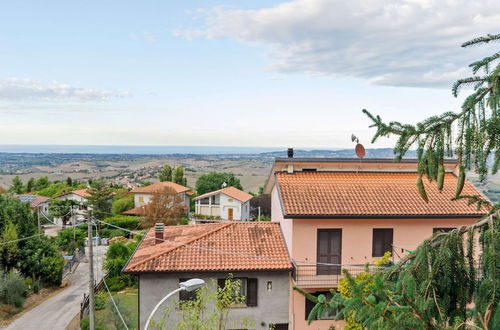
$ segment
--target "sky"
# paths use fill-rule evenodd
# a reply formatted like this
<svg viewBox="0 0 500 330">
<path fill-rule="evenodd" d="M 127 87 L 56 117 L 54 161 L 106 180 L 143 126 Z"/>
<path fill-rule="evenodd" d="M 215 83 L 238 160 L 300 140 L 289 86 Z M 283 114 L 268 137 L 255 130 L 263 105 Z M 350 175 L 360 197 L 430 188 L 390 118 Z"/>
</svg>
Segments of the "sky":
<svg viewBox="0 0 500 330">
<path fill-rule="evenodd" d="M 461 43 L 474 37 L 500 32 L 500 1 L 422 0 L 367 0 L 217 1 L 213 0 L 195 1 L 29 1 L 0 1 L 0 144 L 137 145 L 166 145 L 352 148 L 351 134 L 356 134 L 365 146 L 375 148 L 392 146 L 394 139 L 382 139 L 370 144 L 374 132 L 370 121 L 360 110 L 366 109 L 388 121 L 415 123 L 429 116 L 447 111 L 458 111 L 464 96 L 454 98 L 449 90 L 454 80 L 470 75 L 467 64 L 498 51 L 498 45 L 461 49 Z"/>
</svg>

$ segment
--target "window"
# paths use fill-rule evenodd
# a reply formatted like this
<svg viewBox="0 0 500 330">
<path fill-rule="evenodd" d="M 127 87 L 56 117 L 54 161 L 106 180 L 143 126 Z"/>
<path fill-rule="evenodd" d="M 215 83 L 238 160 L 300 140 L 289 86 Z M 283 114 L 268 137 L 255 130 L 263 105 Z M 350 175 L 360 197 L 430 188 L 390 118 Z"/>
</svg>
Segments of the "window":
<svg viewBox="0 0 500 330">
<path fill-rule="evenodd" d="M 383 257 L 384 253 L 388 251 L 392 252 L 393 236 L 393 228 L 385 228 L 383 229 L 373 229 L 373 240 L 372 253 L 372 257 Z"/>
<path fill-rule="evenodd" d="M 140 203 L 144 203 L 144 197 L 138 197 L 138 202 Z"/>
<path fill-rule="evenodd" d="M 179 292 L 179 302 L 182 302 L 194 300 L 196 299 L 197 291 L 199 290 L 195 290 L 190 292 L 183 290 Z M 181 278 L 180 280 L 179 278 L 179 283 L 189 280 L 189 278 Z"/>
<path fill-rule="evenodd" d="M 235 278 L 232 280 L 240 282 L 240 287 L 238 291 L 233 294 L 237 297 L 245 297 L 245 306 L 252 307 L 257 306 L 257 287 L 258 279 L 254 278 Z M 222 288 L 225 284 L 226 279 L 218 279 L 218 286 Z"/>
<path fill-rule="evenodd" d="M 443 233 L 449 232 L 457 228 L 433 228 L 433 233 L 441 232 L 445 232 Z"/>
<path fill-rule="evenodd" d="M 305 301 L 305 320 L 307 320 L 309 315 L 311 311 L 315 305 L 315 303 L 304 297 Z M 325 312 L 320 318 L 316 318 L 316 320 L 333 320 L 337 314 L 338 312 L 339 311 L 335 311 L 335 313 L 331 315 L 329 315 Z M 323 294 L 327 299 L 328 301 L 332 296 L 332 294 L 328 291 L 318 291 L 320 292 L 316 292 L 310 293 L 313 295 L 317 297 L 321 294 Z"/>
</svg>

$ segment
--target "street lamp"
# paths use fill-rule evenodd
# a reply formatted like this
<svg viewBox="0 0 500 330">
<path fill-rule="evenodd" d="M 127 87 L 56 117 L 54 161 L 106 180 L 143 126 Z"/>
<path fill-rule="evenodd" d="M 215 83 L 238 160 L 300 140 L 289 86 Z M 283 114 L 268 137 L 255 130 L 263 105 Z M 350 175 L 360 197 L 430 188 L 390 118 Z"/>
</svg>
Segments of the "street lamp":
<svg viewBox="0 0 500 330">
<path fill-rule="evenodd" d="M 163 298 L 158 303 L 153 309 L 146 322 L 144 330 L 147 330 L 150 322 L 154 314 L 161 304 L 169 298 L 178 292 L 182 291 L 186 291 L 191 292 L 199 288 L 205 284 L 205 281 L 201 279 L 196 278 L 192 279 L 179 283 L 179 288 L 176 289 L 168 294 Z"/>
</svg>

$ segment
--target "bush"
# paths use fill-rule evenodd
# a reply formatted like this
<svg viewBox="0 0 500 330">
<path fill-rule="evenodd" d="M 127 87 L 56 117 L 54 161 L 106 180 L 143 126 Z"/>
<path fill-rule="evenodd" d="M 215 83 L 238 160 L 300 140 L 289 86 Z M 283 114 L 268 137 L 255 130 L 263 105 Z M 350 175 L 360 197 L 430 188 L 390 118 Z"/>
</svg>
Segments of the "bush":
<svg viewBox="0 0 500 330">
<path fill-rule="evenodd" d="M 112 213 L 117 215 L 121 215 L 124 211 L 131 209 L 134 207 L 134 198 L 133 194 L 129 194 L 128 196 L 113 201 L 112 206 Z"/>
<path fill-rule="evenodd" d="M 110 236 L 108 237 L 112 238 L 116 237 L 125 236 L 128 234 L 122 230 L 118 229 L 113 229 L 111 230 L 110 231 Z"/>
<path fill-rule="evenodd" d="M 207 220 L 220 220 L 223 219 L 219 216 L 211 216 L 195 213 L 194 214 L 193 212 L 192 217 L 196 219 Z"/>
<path fill-rule="evenodd" d="M 116 215 L 118 216 L 109 217 L 104 219 L 103 221 L 113 226 L 107 226 L 111 229 L 116 229 L 116 227 L 112 227 L 115 226 L 131 230 L 136 230 L 139 226 L 139 222 L 140 222 L 138 217 L 126 216 L 121 215 L 123 216 Z"/>
<path fill-rule="evenodd" d="M 40 280 L 39 282 L 38 280 L 34 282 L 33 285 L 33 289 L 32 289 L 35 294 L 38 294 L 40 290 L 41 285 L 40 284 Z"/>
<path fill-rule="evenodd" d="M 106 293 L 104 292 L 100 292 L 95 295 L 95 310 L 101 310 L 105 308 L 106 306 Z"/>
<path fill-rule="evenodd" d="M 58 250 L 57 246 L 54 241 L 46 236 L 42 236 L 36 239 L 26 241 L 24 246 L 20 253 L 18 268 L 21 274 L 22 274 L 26 277 L 33 277 L 41 280 L 44 284 L 53 285 L 60 285 L 62 278 L 62 274 L 64 263 L 64 258 Z"/>
<path fill-rule="evenodd" d="M 0 273 L 0 302 L 15 306 L 16 307 L 20 307 L 24 304 L 25 298 L 28 292 L 28 288 L 23 279 L 19 274 L 12 272 L 6 274 L 4 273 Z"/>
<path fill-rule="evenodd" d="M 106 282 L 108 286 L 109 290 L 114 292 L 123 290 L 127 285 L 127 281 L 122 279 L 122 278 L 118 276 L 116 277 L 112 277 L 107 279 Z"/>
</svg>

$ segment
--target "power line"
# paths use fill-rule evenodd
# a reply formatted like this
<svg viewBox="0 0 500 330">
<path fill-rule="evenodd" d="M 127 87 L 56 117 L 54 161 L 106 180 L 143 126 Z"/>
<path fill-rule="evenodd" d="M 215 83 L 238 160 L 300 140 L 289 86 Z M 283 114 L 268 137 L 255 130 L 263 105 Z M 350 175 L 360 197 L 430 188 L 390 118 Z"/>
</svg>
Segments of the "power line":
<svg viewBox="0 0 500 330">
<path fill-rule="evenodd" d="M 123 324 L 127 330 L 129 329 L 114 299 L 108 287 L 104 275 L 103 280 L 103 282 L 109 295 L 114 306 Z"/>
<path fill-rule="evenodd" d="M 5 242 L 0 243 L 0 247 L 1 246 L 9 244 L 16 242 L 17 242 L 30 239 L 33 238 L 43 235 L 45 235 L 40 233 L 32 236 L 31 236 L 18 239 Z"/>
<path fill-rule="evenodd" d="M 158 238 L 145 234 L 140 233 L 108 223 L 98 219 L 92 219 L 112 227 L 137 235 L 149 238 L 153 238 L 157 240 L 174 244 L 179 246 L 183 246 L 204 251 L 211 252 L 236 256 L 248 257 L 265 260 L 295 262 L 303 264 L 315 265 L 324 266 L 365 266 L 362 264 L 343 264 L 325 263 L 313 262 L 305 260 L 297 260 L 281 258 L 276 258 L 265 256 L 254 255 L 215 249 L 212 249 L 204 247 L 168 240 L 162 238 Z"/>
</svg>

